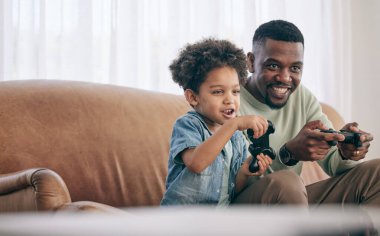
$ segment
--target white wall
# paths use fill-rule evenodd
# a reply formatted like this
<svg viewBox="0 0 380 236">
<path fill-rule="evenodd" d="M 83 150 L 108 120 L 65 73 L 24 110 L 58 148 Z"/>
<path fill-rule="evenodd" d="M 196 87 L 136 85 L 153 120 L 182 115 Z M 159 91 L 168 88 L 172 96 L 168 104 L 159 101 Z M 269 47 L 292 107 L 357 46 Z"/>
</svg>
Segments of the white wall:
<svg viewBox="0 0 380 236">
<path fill-rule="evenodd" d="M 352 66 L 351 70 L 352 74 L 352 101 L 351 116 L 353 121 L 357 121 L 362 129 L 373 134 L 375 139 L 371 144 L 370 151 L 367 156 L 371 158 L 380 158 L 380 69 L 380 0 L 352 0 L 351 11 L 352 14 L 351 19 L 352 27 L 351 31 L 352 35 Z"/>
</svg>

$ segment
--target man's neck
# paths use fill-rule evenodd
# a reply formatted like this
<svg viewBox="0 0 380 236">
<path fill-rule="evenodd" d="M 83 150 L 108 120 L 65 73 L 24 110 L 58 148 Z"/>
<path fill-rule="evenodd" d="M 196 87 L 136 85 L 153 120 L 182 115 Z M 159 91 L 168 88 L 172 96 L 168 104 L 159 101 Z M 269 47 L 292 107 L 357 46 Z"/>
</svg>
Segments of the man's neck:
<svg viewBox="0 0 380 236">
<path fill-rule="evenodd" d="M 247 91 L 255 98 L 262 103 L 266 104 L 265 103 L 264 97 L 260 96 L 260 92 L 259 92 L 255 83 L 255 80 L 254 80 L 251 75 L 248 79 L 247 83 L 244 86 Z"/>
</svg>

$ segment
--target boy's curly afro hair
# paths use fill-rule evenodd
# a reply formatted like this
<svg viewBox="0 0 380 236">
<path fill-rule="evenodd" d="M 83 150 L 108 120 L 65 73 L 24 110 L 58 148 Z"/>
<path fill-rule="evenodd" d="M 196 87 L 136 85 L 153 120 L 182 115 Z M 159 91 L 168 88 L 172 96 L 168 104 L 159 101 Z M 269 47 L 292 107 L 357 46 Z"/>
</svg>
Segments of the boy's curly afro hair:
<svg viewBox="0 0 380 236">
<path fill-rule="evenodd" d="M 181 51 L 178 58 L 173 61 L 169 68 L 172 74 L 173 81 L 177 83 L 185 90 L 190 89 L 198 94 L 200 85 L 204 82 L 209 72 L 216 68 L 226 67 L 230 67 L 235 69 L 238 75 L 241 84 L 246 81 L 247 73 L 246 57 L 243 50 L 238 48 L 233 44 L 226 40 L 218 40 L 210 38 L 199 41 L 193 44 L 187 44 Z"/>
</svg>

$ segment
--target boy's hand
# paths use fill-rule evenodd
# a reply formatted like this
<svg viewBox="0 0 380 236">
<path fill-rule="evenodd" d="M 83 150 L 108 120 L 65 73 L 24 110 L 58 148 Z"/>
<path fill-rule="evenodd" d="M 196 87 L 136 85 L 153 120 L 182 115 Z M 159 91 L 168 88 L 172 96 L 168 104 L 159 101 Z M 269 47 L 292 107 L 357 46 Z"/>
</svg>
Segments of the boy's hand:
<svg viewBox="0 0 380 236">
<path fill-rule="evenodd" d="M 253 115 L 247 115 L 245 116 L 241 116 L 236 118 L 237 122 L 237 129 L 241 131 L 249 129 L 252 129 L 254 132 L 254 136 L 252 136 L 256 139 L 260 137 L 265 134 L 268 128 L 268 123 L 267 119 L 261 116 Z"/>
<path fill-rule="evenodd" d="M 258 171 L 253 173 L 249 171 L 249 166 L 252 160 L 252 156 L 250 156 L 246 159 L 241 167 L 242 174 L 243 174 L 247 176 L 259 176 L 263 174 L 264 174 L 267 169 L 272 163 L 272 159 L 268 156 L 261 153 L 257 156 L 258 161 L 259 169 Z"/>
</svg>

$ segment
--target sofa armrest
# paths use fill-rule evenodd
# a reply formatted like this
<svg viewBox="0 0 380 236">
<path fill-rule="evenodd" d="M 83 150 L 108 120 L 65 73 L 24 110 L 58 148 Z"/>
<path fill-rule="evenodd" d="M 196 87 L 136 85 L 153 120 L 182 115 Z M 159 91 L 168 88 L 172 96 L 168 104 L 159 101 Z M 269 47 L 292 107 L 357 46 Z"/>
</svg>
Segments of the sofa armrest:
<svg viewBox="0 0 380 236">
<path fill-rule="evenodd" d="M 68 213 L 73 212 L 94 213 L 102 213 L 116 215 L 114 214 L 127 215 L 132 215 L 121 209 L 115 207 L 100 203 L 91 201 L 78 201 L 76 202 L 66 203 L 57 209 L 56 213 Z"/>
<path fill-rule="evenodd" d="M 42 168 L 35 168 L 7 174 L 0 175 L 0 212 L 31 211 L 40 211 L 55 210 L 65 204 L 71 202 L 71 198 L 65 183 L 57 173 L 51 170 Z"/>
</svg>

